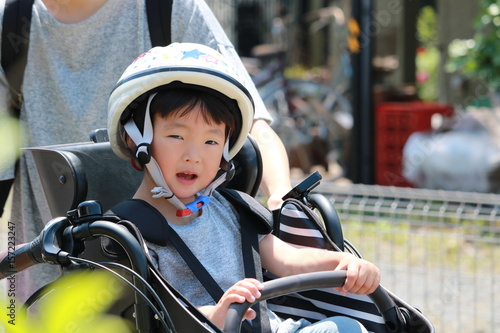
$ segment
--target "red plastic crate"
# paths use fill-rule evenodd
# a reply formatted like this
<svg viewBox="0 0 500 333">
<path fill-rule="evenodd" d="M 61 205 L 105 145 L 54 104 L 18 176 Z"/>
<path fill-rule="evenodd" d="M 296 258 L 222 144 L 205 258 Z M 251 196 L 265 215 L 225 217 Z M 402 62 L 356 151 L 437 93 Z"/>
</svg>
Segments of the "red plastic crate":
<svg viewBox="0 0 500 333">
<path fill-rule="evenodd" d="M 411 186 L 402 175 L 402 158 L 404 146 L 410 135 L 415 132 L 426 131 L 432 129 L 431 122 L 433 114 L 441 114 L 444 116 L 450 116 L 454 113 L 451 105 L 430 102 L 415 101 L 411 102 L 388 102 L 379 104 L 376 110 L 375 139 L 375 182 L 380 185 L 405 186 Z"/>
</svg>

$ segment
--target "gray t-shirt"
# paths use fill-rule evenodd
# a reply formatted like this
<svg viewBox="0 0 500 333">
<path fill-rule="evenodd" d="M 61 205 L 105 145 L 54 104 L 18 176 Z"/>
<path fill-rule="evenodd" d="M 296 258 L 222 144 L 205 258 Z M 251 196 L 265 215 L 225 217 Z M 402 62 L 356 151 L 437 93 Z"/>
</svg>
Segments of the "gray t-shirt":
<svg viewBox="0 0 500 333">
<path fill-rule="evenodd" d="M 238 219 L 233 207 L 219 192 L 213 192 L 210 203 L 203 208 L 201 215 L 186 225 L 182 226 L 170 224 L 171 226 L 214 279 L 224 291 L 240 280 L 245 278 L 242 253 L 241 234 Z M 195 306 L 212 305 L 216 303 L 196 277 L 177 251 L 172 245 L 164 246 L 148 243 L 150 254 L 162 275 Z M 270 310 L 269 315 L 272 332 L 293 332 L 311 323 L 303 319 L 296 321 L 289 319 L 283 320 Z M 259 235 L 259 242 L 265 236 Z"/>
<path fill-rule="evenodd" d="M 236 282 L 245 278 L 242 251 L 240 227 L 233 207 L 222 195 L 214 191 L 209 204 L 203 207 L 202 214 L 187 225 L 181 226 L 170 224 L 172 228 L 180 237 L 223 290 L 229 289 Z M 209 305 L 215 305 L 214 301 L 173 246 L 161 246 L 151 243 L 147 243 L 153 258 L 158 258 L 158 269 L 165 278 L 190 301 L 196 306 Z"/>
</svg>

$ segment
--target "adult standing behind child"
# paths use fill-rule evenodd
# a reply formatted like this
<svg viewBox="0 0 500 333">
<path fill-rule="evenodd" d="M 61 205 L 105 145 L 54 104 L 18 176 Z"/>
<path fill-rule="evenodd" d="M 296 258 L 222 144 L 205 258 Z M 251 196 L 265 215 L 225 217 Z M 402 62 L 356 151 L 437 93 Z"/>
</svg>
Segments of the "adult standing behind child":
<svg viewBox="0 0 500 333">
<path fill-rule="evenodd" d="M 217 188 L 231 171 L 231 160 L 241 147 L 251 126 L 254 109 L 252 99 L 236 69 L 217 52 L 203 45 L 188 43 L 175 43 L 165 47 L 157 47 L 140 56 L 127 68 L 110 96 L 108 130 L 113 151 L 122 158 L 133 161 L 144 169 L 143 180 L 125 211 L 133 210 L 137 220 L 132 222 L 154 229 L 147 232 L 154 235 L 154 240 L 148 241 L 149 252 L 161 273 L 171 284 L 218 326 L 222 327 L 230 304 L 256 301 L 263 287 L 262 281 L 246 276 L 243 263 L 245 238 L 258 237 L 258 245 L 262 267 L 255 266 L 257 272 L 263 268 L 277 276 L 286 276 L 309 272 L 333 270 L 347 270 L 347 279 L 341 291 L 362 294 L 372 293 L 380 283 L 380 274 L 377 267 L 348 253 L 309 248 L 295 248 L 269 233 L 270 229 L 243 235 L 244 226 L 240 226 L 241 216 Z M 367 332 L 358 321 L 344 317 L 332 317 L 313 324 L 306 321 L 284 320 L 265 309 L 272 332 Z M 173 239 L 172 234 L 178 235 L 224 292 L 218 300 L 184 260 L 180 248 L 165 239 Z M 151 225 L 151 218 L 144 221 L 145 211 L 164 218 L 162 223 Z M 250 308 L 244 318 L 252 321 L 256 316 L 256 312 Z M 255 199 L 247 197 L 246 202 L 253 206 Z M 115 213 L 124 209 L 111 208 Z"/>
<path fill-rule="evenodd" d="M 35 0 L 32 10 L 28 55 L 22 89 L 23 101 L 20 116 L 25 135 L 22 146 L 36 146 L 88 141 L 90 130 L 106 127 L 106 106 L 110 91 L 123 71 L 132 60 L 152 46 L 145 6 L 146 0 Z M 251 132 L 261 148 L 264 166 L 262 189 L 269 198 L 269 207 L 275 207 L 279 204 L 281 196 L 291 188 L 289 176 L 288 160 L 282 143 L 269 125 L 271 119 L 232 45 L 204 0 L 174 0 L 172 5 L 171 42 L 194 42 L 207 45 L 218 50 L 233 63 L 244 76 L 256 105 L 255 119 Z M 51 216 L 32 160 L 23 155 L 16 170 L 13 165 L 0 173 L 0 181 L 15 177 L 10 221 L 16 224 L 17 243 L 29 241 L 36 237 Z M 37 288 L 54 278 L 58 272 L 47 273 L 46 267 L 36 267 L 19 275 L 17 279 L 19 298 L 24 299 Z M 0 73 L 0 115 L 4 115 L 9 107 L 10 93 L 4 73 Z M 5 3 L 13 0 L 0 0 L 0 8 L 4 8 Z M 28 275 L 37 276 L 32 280 Z M 2 11 L 0 20 L 4 20 Z"/>
</svg>

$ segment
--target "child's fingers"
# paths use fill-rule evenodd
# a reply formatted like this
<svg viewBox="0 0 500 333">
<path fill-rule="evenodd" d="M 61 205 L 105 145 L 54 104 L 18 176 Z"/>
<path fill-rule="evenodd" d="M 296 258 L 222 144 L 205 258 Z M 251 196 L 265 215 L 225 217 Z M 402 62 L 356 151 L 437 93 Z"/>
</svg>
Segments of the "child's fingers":
<svg viewBox="0 0 500 333">
<path fill-rule="evenodd" d="M 227 290 L 225 294 L 226 298 L 232 295 L 231 299 L 234 299 L 234 302 L 243 303 L 245 300 L 252 303 L 261 296 L 260 290 L 263 288 L 262 283 L 255 279 L 246 279 L 239 281 L 234 285 Z"/>
<path fill-rule="evenodd" d="M 369 275 L 366 280 L 364 284 L 357 292 L 359 294 L 370 294 L 374 292 L 378 286 L 380 282 L 381 281 L 374 276 L 376 275 Z"/>
<path fill-rule="evenodd" d="M 363 260 L 357 260 L 349 263 L 347 270 L 347 275 L 345 283 L 343 287 L 341 288 L 341 292 L 345 294 L 347 292 L 358 294 L 368 294 L 374 291 L 380 282 L 380 276 L 378 268 L 372 264 Z"/>
<path fill-rule="evenodd" d="M 263 286 L 258 280 L 254 279 L 246 279 L 239 281 L 236 285 L 237 287 L 245 289 L 245 295 L 246 299 L 250 302 L 254 302 L 255 300 L 261 296 L 260 290 L 262 290 Z M 246 292 L 250 292 L 249 296 Z"/>
<path fill-rule="evenodd" d="M 256 318 L 256 312 L 252 309 L 251 308 L 247 310 L 243 318 L 243 320 L 249 319 L 247 320 L 252 320 Z"/>
<path fill-rule="evenodd" d="M 251 278 L 246 278 L 242 280 L 241 280 L 236 283 L 236 285 L 240 285 L 239 284 L 248 286 L 252 285 L 253 286 L 259 290 L 262 290 L 263 288 L 263 284 L 259 281 L 257 279 Z"/>
<path fill-rule="evenodd" d="M 361 266 L 358 275 L 359 277 L 354 286 L 355 292 L 359 294 L 369 294 L 373 292 L 377 287 L 380 283 L 380 272 L 378 268 L 374 265 L 365 261 Z"/>
</svg>

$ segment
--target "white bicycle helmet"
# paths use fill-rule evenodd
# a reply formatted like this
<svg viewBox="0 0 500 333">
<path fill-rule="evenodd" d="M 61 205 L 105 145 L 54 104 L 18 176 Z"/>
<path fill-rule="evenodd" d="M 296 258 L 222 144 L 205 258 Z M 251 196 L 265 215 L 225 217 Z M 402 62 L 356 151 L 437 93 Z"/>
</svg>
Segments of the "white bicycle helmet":
<svg viewBox="0 0 500 333">
<path fill-rule="evenodd" d="M 226 180 L 228 174 L 227 170 L 206 188 L 203 194 L 193 203 L 185 205 L 171 192 L 163 177 L 160 169 L 154 158 L 149 155 L 149 148 L 153 135 L 149 110 L 150 104 L 157 91 L 175 82 L 198 87 L 204 89 L 208 88 L 216 91 L 235 101 L 241 116 L 241 125 L 234 129 L 240 133 L 232 133 L 231 147 L 227 141 L 224 158 L 227 162 L 234 157 L 243 145 L 252 125 L 254 113 L 253 101 L 238 72 L 220 53 L 207 46 L 193 43 L 174 43 L 164 47 L 156 47 L 138 57 L 124 72 L 110 95 L 108 107 L 108 130 L 111 146 L 115 154 L 126 160 L 137 159 L 150 173 L 157 186 L 153 191 L 155 197 L 165 197 L 178 208 L 178 216 L 186 216 L 200 208 L 209 201 L 209 196 L 216 187 Z M 132 112 L 135 102 L 148 97 L 143 131 L 139 130 L 132 117 Z M 126 133 L 132 138 L 138 149 L 134 156 L 126 142 Z"/>
</svg>

